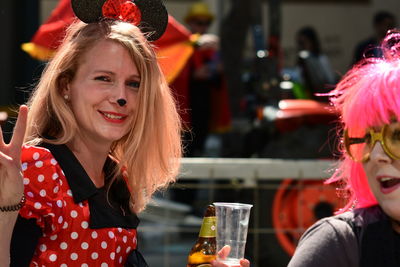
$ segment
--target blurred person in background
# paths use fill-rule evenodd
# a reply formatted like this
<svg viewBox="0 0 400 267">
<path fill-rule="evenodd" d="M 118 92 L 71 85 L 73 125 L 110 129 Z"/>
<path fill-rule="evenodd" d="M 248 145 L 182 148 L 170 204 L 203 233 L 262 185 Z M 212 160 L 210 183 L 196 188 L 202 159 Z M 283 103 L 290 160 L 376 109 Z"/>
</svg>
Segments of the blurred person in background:
<svg viewBox="0 0 400 267">
<path fill-rule="evenodd" d="M 336 76 L 333 70 L 329 59 L 326 54 L 323 53 L 319 37 L 316 30 L 310 26 L 306 26 L 299 29 L 296 34 L 296 42 L 298 51 L 296 64 L 299 72 L 299 82 L 303 89 L 301 94 L 298 95 L 297 98 L 306 98 L 318 100 L 318 101 L 327 100 L 326 98 L 318 97 L 314 94 L 320 93 L 324 93 L 336 83 Z"/>
<path fill-rule="evenodd" d="M 400 111 L 400 32 L 391 31 L 386 37 L 381 45 L 382 57 L 366 58 L 349 70 L 336 87 L 330 94 L 332 103 L 340 113 L 342 131 L 338 130 L 341 139 L 340 148 L 343 152 L 342 157 L 333 175 L 327 182 L 342 185 L 340 196 L 346 197 L 347 203 L 343 209 L 339 210 L 339 214 L 318 221 L 304 233 L 288 266 L 293 267 L 311 267 L 324 266 L 328 267 L 379 266 L 391 267 L 400 266 Z"/>
<path fill-rule="evenodd" d="M 354 51 L 353 61 L 352 62 L 353 64 L 358 62 L 362 59 L 366 57 L 380 57 L 383 55 L 382 51 L 379 46 L 381 42 L 385 36 L 388 30 L 396 27 L 396 20 L 395 16 L 391 13 L 386 11 L 379 11 L 374 15 L 372 24 L 374 32 L 373 36 L 366 39 L 357 44 Z"/>
<path fill-rule="evenodd" d="M 221 139 L 220 134 L 229 130 L 231 121 L 227 90 L 225 80 L 223 73 L 223 68 L 219 53 L 219 37 L 214 34 L 208 33 L 209 28 L 214 20 L 214 15 L 210 10 L 207 4 L 203 2 L 194 2 L 189 8 L 184 20 L 192 34 L 192 38 L 195 48 L 194 52 L 188 63 L 189 65 L 189 106 L 191 117 L 191 136 L 189 138 L 186 154 L 188 156 L 203 156 L 216 157 L 221 156 Z"/>
</svg>

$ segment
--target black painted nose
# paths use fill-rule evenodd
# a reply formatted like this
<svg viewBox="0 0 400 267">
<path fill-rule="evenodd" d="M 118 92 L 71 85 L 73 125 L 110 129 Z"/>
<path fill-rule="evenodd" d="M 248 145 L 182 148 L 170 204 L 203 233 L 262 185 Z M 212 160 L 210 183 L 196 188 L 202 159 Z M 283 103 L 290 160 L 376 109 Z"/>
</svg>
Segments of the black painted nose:
<svg viewBox="0 0 400 267">
<path fill-rule="evenodd" d="M 119 105 L 120 106 L 122 107 L 123 106 L 128 102 L 124 99 L 118 99 L 117 102 Z"/>
</svg>

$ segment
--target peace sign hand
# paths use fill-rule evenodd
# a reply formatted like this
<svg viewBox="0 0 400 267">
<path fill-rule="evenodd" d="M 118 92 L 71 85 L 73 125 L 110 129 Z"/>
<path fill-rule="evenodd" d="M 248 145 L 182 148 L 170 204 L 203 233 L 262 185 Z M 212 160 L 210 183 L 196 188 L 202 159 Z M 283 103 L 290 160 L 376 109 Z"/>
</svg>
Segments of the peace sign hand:
<svg viewBox="0 0 400 267">
<path fill-rule="evenodd" d="M 24 190 L 20 159 L 21 157 L 21 151 L 24 139 L 27 124 L 28 106 L 22 105 L 19 110 L 18 118 L 14 129 L 12 138 L 9 144 L 6 144 L 3 139 L 2 131 L 0 131 L 0 206 L 8 206 L 18 204 L 21 199 Z"/>
</svg>

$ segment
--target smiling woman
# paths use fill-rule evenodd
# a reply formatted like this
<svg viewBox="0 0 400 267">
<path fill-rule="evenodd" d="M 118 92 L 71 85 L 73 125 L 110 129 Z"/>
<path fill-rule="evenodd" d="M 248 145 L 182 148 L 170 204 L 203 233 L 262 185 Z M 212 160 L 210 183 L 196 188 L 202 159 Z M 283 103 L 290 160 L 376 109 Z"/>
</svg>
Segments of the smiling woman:
<svg viewBox="0 0 400 267">
<path fill-rule="evenodd" d="M 0 263 L 8 266 L 11 258 L 11 266 L 148 266 L 137 249 L 137 228 L 139 221 L 136 214 L 143 210 L 155 191 L 173 182 L 178 172 L 181 154 L 181 123 L 170 90 L 157 62 L 156 56 L 149 41 L 157 39 L 164 32 L 168 15 L 160 0 L 141 1 L 138 6 L 132 1 L 106 0 L 72 1 L 76 13 L 88 23 L 78 21 L 70 26 L 66 38 L 46 68 L 28 103 L 28 107 L 22 105 L 11 143 L 7 145 L 0 141 L 0 248 Z M 109 14 L 111 10 L 121 14 Z"/>
<path fill-rule="evenodd" d="M 81 142 L 85 140 L 93 140 L 95 144 L 90 144 L 91 148 L 101 145 L 110 147 L 113 142 L 118 140 L 125 136 L 129 131 L 134 120 L 134 116 L 137 109 L 137 102 L 140 79 L 140 75 L 135 63 L 132 60 L 127 50 L 117 42 L 109 40 L 103 40 L 98 43 L 83 56 L 82 64 L 78 69 L 72 81 L 63 90 L 62 94 L 67 95 L 78 125 L 80 129 L 79 134 L 74 141 L 74 146 L 79 147 Z M 121 99 L 127 103 L 122 106 L 116 102 Z"/>
<path fill-rule="evenodd" d="M 146 262 L 137 249 L 137 214 L 143 210 L 155 191 L 165 187 L 174 181 L 179 169 L 182 154 L 181 139 L 181 122 L 169 87 L 158 63 L 151 41 L 157 40 L 164 33 L 168 20 L 168 14 L 161 0 L 134 1 L 130 0 L 72 0 L 72 7 L 80 20 L 70 26 L 65 39 L 46 68 L 26 107 L 22 105 L 10 144 L 5 144 L 0 130 L 0 266 L 113 266 L 146 267 Z M 250 267 L 250 261 L 243 259 L 240 267 Z M 211 266 L 228 267 L 220 262 L 213 262 Z"/>
<path fill-rule="evenodd" d="M 400 266 L 400 199 L 400 97 L 400 32 L 394 31 L 388 33 L 381 46 L 384 52 L 384 58 L 368 58 L 353 67 L 345 76 L 331 93 L 331 101 L 341 114 L 341 120 L 344 131 L 341 146 L 343 153 L 343 158 L 335 172 L 328 182 L 338 182 L 343 185 L 341 195 L 347 196 L 348 202 L 339 215 L 320 220 L 306 231 L 301 239 L 294 255 L 289 264 L 290 267 L 299 266 Z"/>
</svg>

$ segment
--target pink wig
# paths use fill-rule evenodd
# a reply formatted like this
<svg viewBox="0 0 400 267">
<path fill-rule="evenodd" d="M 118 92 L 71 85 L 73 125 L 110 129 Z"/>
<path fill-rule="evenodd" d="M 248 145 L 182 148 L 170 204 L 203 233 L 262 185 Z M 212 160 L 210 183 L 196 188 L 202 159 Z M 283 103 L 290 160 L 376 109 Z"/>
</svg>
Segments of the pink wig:
<svg viewBox="0 0 400 267">
<path fill-rule="evenodd" d="M 343 128 L 348 130 L 350 135 L 355 135 L 364 134 L 367 128 L 389 123 L 394 118 L 400 121 L 400 32 L 390 31 L 382 43 L 381 48 L 383 52 L 383 58 L 368 58 L 356 65 L 347 73 L 330 94 L 332 103 L 342 116 L 340 118 Z M 339 182 L 345 185 L 345 190 L 350 193 L 346 206 L 339 212 L 343 212 L 355 208 L 365 207 L 377 204 L 376 200 L 369 188 L 367 178 L 361 163 L 354 162 L 344 151 L 343 145 L 339 148 L 344 152 L 338 167 L 327 183 Z"/>
</svg>

